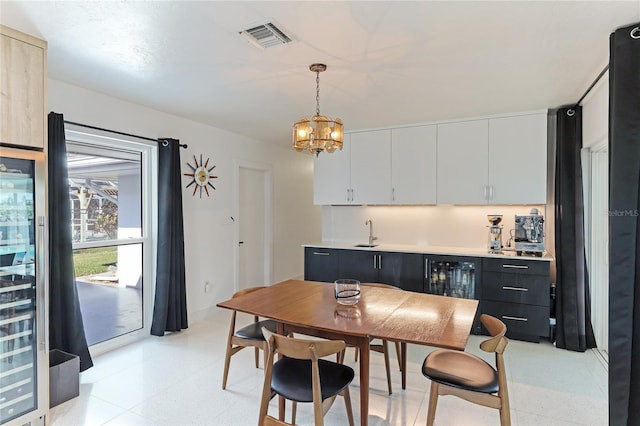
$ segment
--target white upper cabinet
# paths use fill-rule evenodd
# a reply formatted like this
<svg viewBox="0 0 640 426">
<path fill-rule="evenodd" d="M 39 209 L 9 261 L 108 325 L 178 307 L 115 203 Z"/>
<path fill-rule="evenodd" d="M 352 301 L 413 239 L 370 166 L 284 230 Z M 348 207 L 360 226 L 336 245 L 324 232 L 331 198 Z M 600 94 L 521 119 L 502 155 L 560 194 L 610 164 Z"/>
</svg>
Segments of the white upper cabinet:
<svg viewBox="0 0 640 426">
<path fill-rule="evenodd" d="M 391 129 L 391 190 L 392 204 L 436 204 L 437 150 L 437 127 L 433 125 L 421 126 Z"/>
<path fill-rule="evenodd" d="M 345 133 L 343 148 L 332 153 L 320 153 L 314 160 L 314 204 L 319 205 L 342 205 L 351 203 L 350 168 L 350 135 Z"/>
<path fill-rule="evenodd" d="M 437 203 L 442 204 L 486 204 L 488 195 L 488 120 L 475 120 L 469 121 L 439 124 L 437 130 Z"/>
<path fill-rule="evenodd" d="M 351 174 L 352 204 L 391 204 L 391 130 L 378 130 L 354 133 L 350 133 L 351 153 Z"/>
<path fill-rule="evenodd" d="M 539 113 L 527 115 L 499 118 L 489 120 L 489 165 L 490 203 L 497 204 L 546 204 L 547 176 L 547 113 Z"/>
<path fill-rule="evenodd" d="M 545 111 L 512 116 L 351 133 L 345 135 L 344 150 L 329 154 L 323 153 L 315 160 L 314 181 L 314 202 L 321 205 L 372 204 L 545 204 L 547 183 L 547 115 Z"/>
</svg>

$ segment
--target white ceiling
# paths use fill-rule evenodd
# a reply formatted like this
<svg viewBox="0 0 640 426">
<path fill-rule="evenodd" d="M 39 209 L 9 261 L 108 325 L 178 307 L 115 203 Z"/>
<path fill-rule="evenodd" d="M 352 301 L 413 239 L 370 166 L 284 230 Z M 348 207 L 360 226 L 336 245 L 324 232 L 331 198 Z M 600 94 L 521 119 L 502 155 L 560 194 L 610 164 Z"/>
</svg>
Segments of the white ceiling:
<svg viewBox="0 0 640 426">
<path fill-rule="evenodd" d="M 80 2 L 76 1 L 18 2 L 0 0 L 0 23 L 48 40 L 49 46 L 49 77 L 258 139 L 286 146 L 290 143 L 291 124 L 302 116 L 315 113 L 315 76 L 307 67 L 316 61 L 328 64 L 328 70 L 320 75 L 320 113 L 344 120 L 345 131 L 550 108 L 576 102 L 608 62 L 609 35 L 614 29 L 640 20 L 640 0 L 626 1 L 443 2 L 429 1 L 295 1 L 210 1 Z M 238 34 L 240 30 L 269 21 L 273 22 L 295 41 L 289 44 L 260 51 Z"/>
</svg>

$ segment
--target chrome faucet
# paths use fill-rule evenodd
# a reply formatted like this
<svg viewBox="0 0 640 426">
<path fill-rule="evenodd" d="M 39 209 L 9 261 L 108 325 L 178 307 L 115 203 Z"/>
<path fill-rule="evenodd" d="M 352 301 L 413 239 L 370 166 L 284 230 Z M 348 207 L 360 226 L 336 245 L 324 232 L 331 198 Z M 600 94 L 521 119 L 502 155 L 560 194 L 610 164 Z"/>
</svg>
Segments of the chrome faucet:
<svg viewBox="0 0 640 426">
<path fill-rule="evenodd" d="M 371 219 L 367 219 L 367 220 L 365 223 L 365 225 L 369 225 L 369 239 L 368 243 L 370 247 L 371 246 L 373 245 L 373 241 L 377 239 L 377 237 L 375 237 L 374 238 L 372 229 L 373 223 Z"/>
</svg>

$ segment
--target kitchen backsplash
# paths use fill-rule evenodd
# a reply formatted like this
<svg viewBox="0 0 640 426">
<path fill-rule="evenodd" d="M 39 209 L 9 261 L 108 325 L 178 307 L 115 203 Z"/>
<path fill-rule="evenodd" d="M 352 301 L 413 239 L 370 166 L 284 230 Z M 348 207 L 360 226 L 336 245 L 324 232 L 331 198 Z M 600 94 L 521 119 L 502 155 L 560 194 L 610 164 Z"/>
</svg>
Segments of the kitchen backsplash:
<svg viewBox="0 0 640 426">
<path fill-rule="evenodd" d="M 473 206 L 438 205 L 434 206 L 322 206 L 322 237 L 325 242 L 368 242 L 369 228 L 365 223 L 367 219 L 373 220 L 373 235 L 379 238 L 375 243 L 476 248 L 486 248 L 488 239 L 488 214 L 503 214 L 503 243 L 506 247 L 510 232 L 514 227 L 515 215 L 527 215 L 534 206 L 546 218 L 545 205 L 517 205 Z M 545 226 L 545 236 L 550 232 Z"/>
</svg>

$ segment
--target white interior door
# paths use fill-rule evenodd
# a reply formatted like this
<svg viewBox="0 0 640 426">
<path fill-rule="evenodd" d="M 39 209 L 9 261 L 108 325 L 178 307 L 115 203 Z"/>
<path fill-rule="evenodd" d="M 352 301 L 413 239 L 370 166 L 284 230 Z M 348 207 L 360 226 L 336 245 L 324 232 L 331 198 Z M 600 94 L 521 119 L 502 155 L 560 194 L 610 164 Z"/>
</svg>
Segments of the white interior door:
<svg viewBox="0 0 640 426">
<path fill-rule="evenodd" d="M 240 166 L 238 174 L 238 222 L 239 226 L 238 233 L 238 288 L 241 289 L 268 284 L 269 268 L 269 245 L 268 238 L 270 226 L 268 222 L 268 192 L 269 184 L 268 171 L 254 168 Z"/>
</svg>

